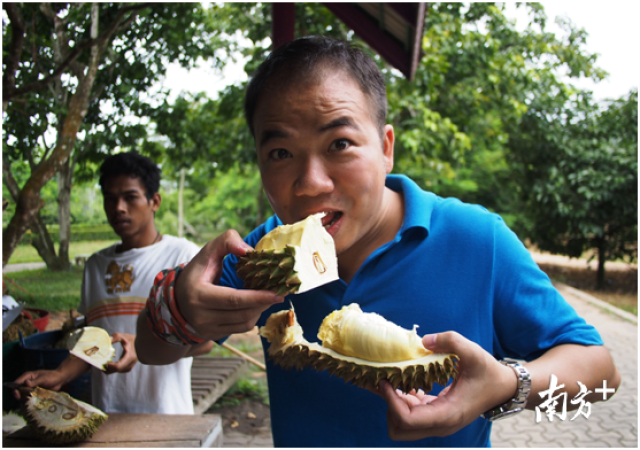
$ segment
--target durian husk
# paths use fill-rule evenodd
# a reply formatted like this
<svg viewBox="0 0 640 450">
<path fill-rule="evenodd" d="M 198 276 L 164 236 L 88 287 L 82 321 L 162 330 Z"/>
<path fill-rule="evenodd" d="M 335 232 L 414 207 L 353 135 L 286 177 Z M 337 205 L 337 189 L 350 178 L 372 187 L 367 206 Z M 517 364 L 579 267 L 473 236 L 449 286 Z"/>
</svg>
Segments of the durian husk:
<svg viewBox="0 0 640 450">
<path fill-rule="evenodd" d="M 99 327 L 86 326 L 78 329 L 71 332 L 67 338 L 66 343 L 67 348 L 71 354 L 100 369 L 105 371 L 108 363 L 111 362 L 115 354 L 115 350 L 112 344 L 111 338 L 106 330 Z"/>
<path fill-rule="evenodd" d="M 301 293 L 338 279 L 337 258 L 333 239 L 322 225 L 322 212 L 290 225 L 281 225 L 265 235 L 256 245 L 254 249 L 238 259 L 236 266 L 237 274 L 244 282 L 244 287 L 250 289 L 270 290 L 279 295 Z"/>
<path fill-rule="evenodd" d="M 26 421 L 22 416 L 17 414 L 13 412 L 3 412 L 3 417 L 2 415 L 3 422 L 2 426 L 3 436 L 10 434 L 22 428 L 27 425 Z"/>
<path fill-rule="evenodd" d="M 301 282 L 297 273 L 293 270 L 295 259 L 295 248 L 290 245 L 282 249 L 272 249 L 256 251 L 250 251 L 244 256 L 239 258 L 237 265 L 237 273 L 240 278 L 244 280 L 244 287 L 248 289 L 270 290 L 280 295 L 286 295 L 298 292 Z"/>
<path fill-rule="evenodd" d="M 380 362 L 363 359 L 355 356 L 347 356 L 315 343 L 311 343 L 304 339 L 302 329 L 297 321 L 293 309 L 272 314 L 258 332 L 269 341 L 268 357 L 286 370 L 303 368 L 309 366 L 318 371 L 327 370 L 330 374 L 342 378 L 346 382 L 363 388 L 376 389 L 380 380 L 387 380 L 394 389 L 399 389 L 405 392 L 421 389 L 426 392 L 431 391 L 434 383 L 444 386 L 457 375 L 456 365 L 458 360 L 457 355 L 430 353 L 421 357 L 403 361 Z"/>
<path fill-rule="evenodd" d="M 66 393 L 53 391 L 36 387 L 27 399 L 25 406 L 25 417 L 28 423 L 39 438 L 47 443 L 59 445 L 69 444 L 83 441 L 90 438 L 97 430 L 99 426 L 107 420 L 107 414 L 88 404 L 73 398 Z"/>
</svg>

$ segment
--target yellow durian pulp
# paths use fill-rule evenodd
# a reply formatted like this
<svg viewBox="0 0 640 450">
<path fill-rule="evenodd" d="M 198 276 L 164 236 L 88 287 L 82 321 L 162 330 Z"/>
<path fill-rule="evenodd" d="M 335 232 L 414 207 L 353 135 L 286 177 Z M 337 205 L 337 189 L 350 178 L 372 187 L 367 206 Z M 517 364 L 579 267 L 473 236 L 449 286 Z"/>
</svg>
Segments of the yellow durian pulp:
<svg viewBox="0 0 640 450">
<path fill-rule="evenodd" d="M 322 342 L 323 347 L 331 349 L 341 354 L 377 362 L 396 362 L 420 358 L 432 353 L 425 348 L 415 329 L 407 330 L 389 321 L 375 313 L 364 313 L 358 305 L 354 303 L 333 312 L 324 319 L 317 336 Z"/>
</svg>

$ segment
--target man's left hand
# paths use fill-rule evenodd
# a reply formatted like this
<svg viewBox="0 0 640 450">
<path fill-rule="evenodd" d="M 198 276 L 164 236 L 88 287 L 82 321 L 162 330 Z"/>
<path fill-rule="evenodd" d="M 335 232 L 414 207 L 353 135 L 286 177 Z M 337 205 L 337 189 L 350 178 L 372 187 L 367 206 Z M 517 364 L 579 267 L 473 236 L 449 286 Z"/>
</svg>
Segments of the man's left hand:
<svg viewBox="0 0 640 450">
<path fill-rule="evenodd" d="M 441 437 L 451 435 L 477 419 L 480 414 L 497 405 L 504 403 L 514 396 L 517 386 L 517 380 L 513 370 L 498 363 L 492 356 L 478 345 L 453 332 L 437 334 L 423 337 L 423 345 L 436 353 L 456 353 L 459 357 L 457 379 L 436 397 L 413 391 L 407 394 L 394 390 L 388 382 L 380 381 L 378 393 L 388 404 L 387 418 L 389 435 L 391 439 L 402 441 L 410 441 L 436 436 Z"/>
<path fill-rule="evenodd" d="M 135 335 L 126 333 L 120 333 L 116 332 L 111 337 L 113 343 L 121 342 L 123 349 L 123 354 L 119 361 L 108 363 L 105 371 L 107 374 L 116 373 L 126 373 L 130 372 L 138 361 L 137 354 L 135 348 Z"/>
</svg>

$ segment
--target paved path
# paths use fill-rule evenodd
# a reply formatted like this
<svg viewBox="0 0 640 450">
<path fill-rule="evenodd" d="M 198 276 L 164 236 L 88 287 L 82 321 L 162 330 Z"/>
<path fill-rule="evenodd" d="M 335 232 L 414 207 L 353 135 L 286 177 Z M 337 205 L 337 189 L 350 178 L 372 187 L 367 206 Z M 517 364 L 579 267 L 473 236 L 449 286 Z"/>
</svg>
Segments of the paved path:
<svg viewBox="0 0 640 450">
<path fill-rule="evenodd" d="M 8 273 L 12 272 L 28 270 L 32 270 L 46 267 L 46 264 L 43 262 L 34 262 L 32 263 L 26 263 L 10 264 L 6 265 L 3 269 L 3 273 Z"/>
<path fill-rule="evenodd" d="M 493 427 L 492 440 L 493 447 L 597 447 L 601 448 L 622 447 L 638 447 L 637 431 L 638 419 L 638 335 L 637 320 L 633 323 L 633 317 L 623 311 L 614 313 L 602 309 L 596 304 L 600 301 L 566 285 L 558 284 L 558 289 L 566 299 L 586 321 L 597 328 L 611 353 L 622 376 L 622 384 L 615 396 L 608 401 L 593 404 L 589 419 L 580 416 L 571 422 L 574 413 L 569 412 L 564 422 L 557 418 L 551 423 L 544 414 L 540 423 L 535 422 L 535 411 L 526 411 L 511 419 L 496 422 Z"/>
<path fill-rule="evenodd" d="M 590 417 L 579 416 L 571 422 L 574 412 L 568 412 L 565 421 L 555 418 L 551 423 L 543 413 L 541 423 L 535 423 L 535 411 L 526 411 L 513 418 L 494 423 L 492 435 L 492 446 L 500 448 L 531 448 L 592 447 L 603 448 L 638 447 L 637 431 L 638 419 L 637 389 L 638 385 L 638 335 L 637 318 L 566 285 L 558 284 L 558 289 L 566 299 L 586 321 L 597 328 L 610 351 L 622 376 L 622 384 L 615 396 L 608 401 L 592 404 Z M 246 435 L 231 431 L 225 432 L 223 447 L 246 448 L 273 447 L 269 421 L 266 425 L 256 430 L 256 435 Z"/>
</svg>

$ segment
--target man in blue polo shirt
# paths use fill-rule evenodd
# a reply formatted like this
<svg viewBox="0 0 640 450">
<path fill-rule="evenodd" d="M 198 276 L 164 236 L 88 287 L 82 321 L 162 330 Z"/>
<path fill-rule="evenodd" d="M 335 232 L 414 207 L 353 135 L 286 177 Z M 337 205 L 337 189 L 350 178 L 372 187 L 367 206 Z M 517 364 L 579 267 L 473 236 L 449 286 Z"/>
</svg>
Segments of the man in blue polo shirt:
<svg viewBox="0 0 640 450">
<path fill-rule="evenodd" d="M 550 375 L 556 375 L 570 399 L 579 394 L 581 381 L 591 392 L 605 381 L 616 389 L 621 379 L 596 330 L 584 322 L 556 291 L 517 238 L 496 214 L 454 199 L 444 199 L 423 191 L 405 176 L 389 175 L 393 167 L 394 130 L 386 121 L 386 95 L 383 78 L 375 63 L 360 51 L 344 43 L 326 38 L 303 38 L 278 48 L 260 67 L 246 91 L 245 114 L 256 143 L 256 152 L 265 192 L 276 214 L 243 240 L 232 230 L 206 245 L 184 270 L 168 271 L 159 278 L 154 292 L 168 294 L 158 303 L 148 302 L 150 310 L 159 311 L 178 331 L 167 338 L 156 327 L 150 327 L 145 310 L 139 317 L 136 346 L 141 363 L 164 364 L 179 358 L 186 350 L 175 343 L 196 343 L 204 339 L 218 340 L 263 324 L 268 316 L 292 303 L 307 340 L 317 342 L 316 332 L 325 316 L 347 304 L 358 303 L 365 312 L 375 312 L 406 329 L 418 325 L 425 347 L 433 351 L 456 353 L 460 358 L 458 379 L 441 392 L 401 394 L 382 381 L 374 393 L 313 370 L 287 371 L 267 363 L 272 427 L 275 446 L 419 446 L 490 446 L 491 420 L 515 414 L 524 401 L 530 410 L 541 403 L 539 393 L 549 388 Z M 340 279 L 300 295 L 287 295 L 287 302 L 270 292 L 244 290 L 235 272 L 235 262 L 265 234 L 282 223 L 290 224 L 317 212 L 325 212 L 323 223 L 336 244 Z M 584 400 L 592 402 L 603 399 L 590 393 Z M 528 361 L 500 363 L 506 357 Z"/>
</svg>

